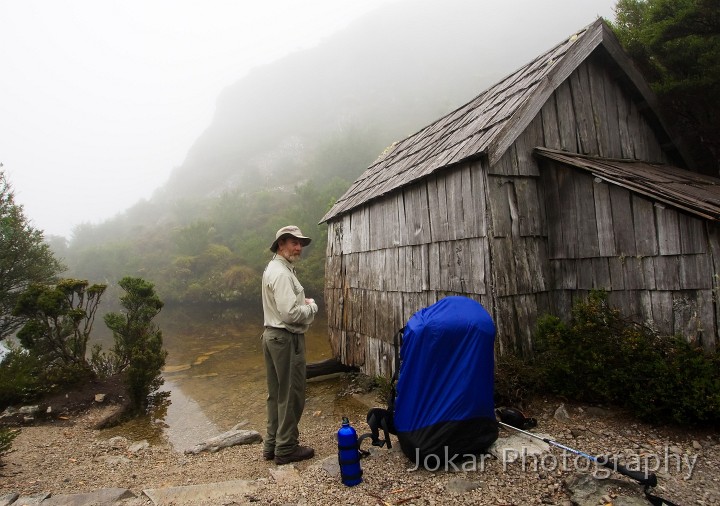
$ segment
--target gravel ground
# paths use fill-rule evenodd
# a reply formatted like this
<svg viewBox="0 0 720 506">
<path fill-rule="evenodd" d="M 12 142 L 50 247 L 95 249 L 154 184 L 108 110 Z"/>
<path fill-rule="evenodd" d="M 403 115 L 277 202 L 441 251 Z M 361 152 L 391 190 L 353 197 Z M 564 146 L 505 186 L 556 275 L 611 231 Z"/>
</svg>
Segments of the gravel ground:
<svg viewBox="0 0 720 506">
<path fill-rule="evenodd" d="M 338 428 L 336 417 L 307 411 L 301 423 L 301 443 L 315 447 L 316 458 L 294 465 L 298 478 L 282 480 L 272 476 L 278 466 L 261 458 L 262 445 L 235 446 L 213 453 L 187 455 L 177 452 L 166 440 L 132 449 L 134 442 L 108 438 L 107 432 L 92 429 L 113 407 L 95 407 L 69 417 L 22 428 L 13 443 L 11 451 L 0 458 L 0 495 L 11 492 L 29 495 L 44 492 L 63 494 L 87 492 L 103 488 L 117 487 L 131 489 L 139 498 L 126 500 L 128 506 L 151 504 L 141 493 L 143 489 L 218 482 L 241 479 L 256 480 L 258 488 L 246 497 L 229 497 L 214 504 L 310 504 L 405 505 L 476 504 L 507 505 L 552 504 L 567 506 L 572 503 L 566 480 L 575 474 L 573 458 L 567 459 L 567 469 L 562 469 L 562 453 L 552 448 L 535 470 L 532 459 L 505 464 L 496 459 L 471 462 L 458 472 L 409 470 L 415 466 L 394 446 L 393 450 L 379 449 L 362 461 L 364 482 L 350 489 L 326 470 L 336 455 L 335 433 Z M 628 455 L 627 459 L 656 456 L 660 459 L 659 486 L 653 491 L 680 505 L 720 505 L 720 439 L 716 432 L 651 426 L 631 420 L 616 412 L 578 406 L 568 406 L 569 420 L 561 423 L 552 417 L 560 401 L 542 399 L 529 408 L 528 412 L 539 420 L 535 433 L 551 434 L 554 440 L 593 455 L 610 453 Z M 625 478 L 636 496 L 641 498 L 641 489 Z M 354 423 L 360 433 L 367 430 L 364 420 Z M 605 499 L 612 502 L 617 493 L 610 489 Z M 502 429 L 501 438 L 513 435 Z M 553 469 L 553 462 L 557 462 L 561 469 Z"/>
</svg>

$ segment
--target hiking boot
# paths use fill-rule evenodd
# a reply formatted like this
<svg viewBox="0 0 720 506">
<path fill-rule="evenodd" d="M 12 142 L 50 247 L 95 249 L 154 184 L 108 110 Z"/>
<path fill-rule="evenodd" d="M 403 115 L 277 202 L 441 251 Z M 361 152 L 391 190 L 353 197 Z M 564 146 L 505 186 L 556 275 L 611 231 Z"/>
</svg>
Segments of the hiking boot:
<svg viewBox="0 0 720 506">
<path fill-rule="evenodd" d="M 282 465 L 287 464 L 292 462 L 296 462 L 312 458 L 314 455 L 314 449 L 307 447 L 301 446 L 297 446 L 292 453 L 285 455 L 276 455 L 274 459 L 275 464 Z"/>
<path fill-rule="evenodd" d="M 263 451 L 263 456 L 264 460 L 273 460 L 275 457 L 274 451 Z"/>
</svg>

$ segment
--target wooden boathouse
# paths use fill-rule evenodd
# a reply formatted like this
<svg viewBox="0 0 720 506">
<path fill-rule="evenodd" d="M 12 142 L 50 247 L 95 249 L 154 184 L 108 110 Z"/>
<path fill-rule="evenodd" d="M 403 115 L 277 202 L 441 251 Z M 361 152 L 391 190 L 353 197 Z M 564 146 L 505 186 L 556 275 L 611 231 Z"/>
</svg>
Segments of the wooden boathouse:
<svg viewBox="0 0 720 506">
<path fill-rule="evenodd" d="M 663 333 L 679 333 L 709 349 L 716 348 L 720 313 L 715 299 L 720 261 L 720 180 L 696 173 L 658 112 L 657 101 L 607 25 L 599 19 L 452 112 L 405 139 L 392 145 L 359 177 L 321 220 L 328 223 L 325 292 L 331 345 L 335 356 L 347 365 L 359 366 L 368 375 L 387 374 L 393 363 L 392 338 L 414 312 L 446 296 L 462 294 L 478 300 L 493 315 L 498 331 L 497 350 L 530 353 L 537 316 L 547 312 L 567 316 L 573 300 L 593 289 L 607 289 L 611 303 Z"/>
</svg>

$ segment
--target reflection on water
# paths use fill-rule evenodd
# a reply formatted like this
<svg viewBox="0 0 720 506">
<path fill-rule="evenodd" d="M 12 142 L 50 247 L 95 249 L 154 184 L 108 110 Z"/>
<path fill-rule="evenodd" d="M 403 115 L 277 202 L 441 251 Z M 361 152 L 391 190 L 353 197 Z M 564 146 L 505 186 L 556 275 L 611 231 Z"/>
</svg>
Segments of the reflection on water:
<svg viewBox="0 0 720 506">
<path fill-rule="evenodd" d="M 168 352 L 164 374 L 165 383 L 161 390 L 169 393 L 169 403 L 162 404 L 145 420 L 137 420 L 115 430 L 132 439 L 153 439 L 161 426 L 164 434 L 179 452 L 230 428 L 246 420 L 245 427 L 264 433 L 266 388 L 265 373 L 260 337 L 262 332 L 262 310 L 208 312 L 192 308 L 165 308 L 156 320 L 162 330 L 164 345 Z M 337 416 L 339 420 L 351 411 L 357 414 L 366 409 L 350 399 L 337 397 L 348 379 L 340 378 L 321 382 L 308 384 L 305 417 L 320 412 L 325 416 Z M 320 313 L 306 335 L 307 361 L 312 362 L 323 360 L 331 357 L 325 314 Z M 146 435 L 138 434 L 144 432 L 137 426 L 144 427 Z"/>
</svg>

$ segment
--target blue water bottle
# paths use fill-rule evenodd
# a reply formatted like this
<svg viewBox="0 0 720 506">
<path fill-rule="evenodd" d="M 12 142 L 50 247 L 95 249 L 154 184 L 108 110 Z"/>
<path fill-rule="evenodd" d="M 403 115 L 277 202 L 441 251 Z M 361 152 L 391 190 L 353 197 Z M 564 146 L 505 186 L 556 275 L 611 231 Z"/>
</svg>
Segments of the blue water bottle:
<svg viewBox="0 0 720 506">
<path fill-rule="evenodd" d="M 347 417 L 343 417 L 342 422 L 342 426 L 338 431 L 337 435 L 338 445 L 338 459 L 340 467 L 341 477 L 342 483 L 348 486 L 354 486 L 362 482 L 362 471 L 360 463 L 360 453 L 358 447 L 358 437 L 356 431 L 351 427 Z"/>
</svg>

